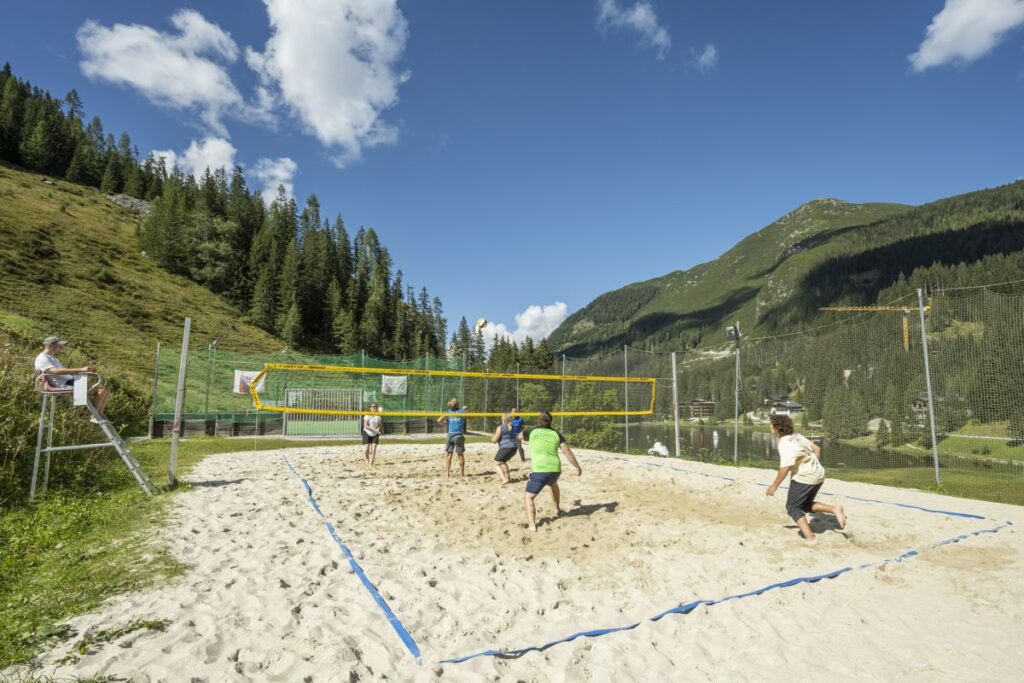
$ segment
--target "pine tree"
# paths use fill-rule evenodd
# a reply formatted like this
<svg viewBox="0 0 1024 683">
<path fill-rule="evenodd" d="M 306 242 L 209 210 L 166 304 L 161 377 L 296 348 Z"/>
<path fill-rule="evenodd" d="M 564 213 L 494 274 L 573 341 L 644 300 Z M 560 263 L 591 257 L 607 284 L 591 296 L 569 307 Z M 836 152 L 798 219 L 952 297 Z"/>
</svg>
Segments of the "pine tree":
<svg viewBox="0 0 1024 683">
<path fill-rule="evenodd" d="M 107 161 L 100 185 L 100 191 L 105 194 L 117 194 L 121 192 L 123 188 L 122 168 L 118 157 L 114 154 L 108 154 Z"/>
<path fill-rule="evenodd" d="M 443 350 L 442 346 L 447 336 L 447 320 L 444 316 L 442 303 L 440 298 L 435 296 L 429 309 L 424 308 L 422 313 L 426 314 L 428 309 L 430 312 L 429 319 L 433 324 L 432 336 L 434 341 L 433 344 L 433 353 L 440 355 Z M 423 288 L 423 294 L 426 295 L 426 288 Z"/>
<path fill-rule="evenodd" d="M 338 314 L 334 321 L 333 330 L 337 343 L 338 352 L 344 355 L 350 355 L 359 352 L 362 347 L 357 328 L 352 315 L 350 311 L 342 309 Z"/>
<path fill-rule="evenodd" d="M 299 305 L 300 290 L 299 271 L 299 254 L 297 241 L 293 240 L 287 248 L 277 286 L 279 300 L 278 304 L 281 317 L 278 321 L 277 328 L 283 337 L 286 324 L 292 322 L 290 318 L 293 307 L 299 328 L 298 334 L 300 338 L 303 334 L 301 315 Z"/>
<path fill-rule="evenodd" d="M 124 187 L 124 193 L 130 196 L 140 199 L 144 199 L 146 195 L 146 188 L 142 170 L 137 164 L 132 164 L 129 168 Z"/>
<path fill-rule="evenodd" d="M 49 118 L 44 116 L 38 119 L 30 135 L 21 142 L 20 155 L 26 166 L 34 170 L 54 175 L 59 175 L 55 171 L 58 158 L 58 142 L 54 136 L 54 124 Z"/>
<path fill-rule="evenodd" d="M 537 368 L 543 370 L 549 370 L 553 368 L 555 363 L 554 356 L 549 347 L 547 340 L 543 338 L 536 346 L 534 352 L 532 365 Z"/>
<path fill-rule="evenodd" d="M 24 116 L 25 102 L 27 94 L 18 79 L 12 76 L 6 80 L 0 100 L 0 158 L 15 163 L 21 162 L 19 151 Z"/>
<path fill-rule="evenodd" d="M 387 259 L 386 255 L 382 255 L 374 271 L 371 281 L 366 303 L 360 321 L 360 335 L 367 351 L 374 355 L 383 355 L 383 348 L 387 335 L 388 302 L 390 293 L 387 279 L 388 275 Z"/>
<path fill-rule="evenodd" d="M 80 96 L 74 88 L 65 95 L 64 102 L 67 107 L 68 115 L 76 118 L 81 121 L 84 116 L 84 107 Z"/>
<path fill-rule="evenodd" d="M 340 215 L 336 219 L 334 227 L 336 237 L 338 266 L 337 267 L 337 275 L 342 297 L 346 297 L 348 287 L 353 275 L 352 246 L 343 221 Z"/>
<path fill-rule="evenodd" d="M 98 180 L 94 175 L 92 162 L 88 141 L 83 139 L 77 144 L 69 166 L 64 177 L 72 182 L 90 185 L 94 185 Z"/>
<path fill-rule="evenodd" d="M 288 344 L 291 349 L 300 346 L 303 335 L 302 324 L 297 302 L 292 302 L 287 311 L 281 323 L 280 330 L 280 335 Z"/>
<path fill-rule="evenodd" d="M 267 263 L 268 267 L 257 270 L 253 291 L 252 301 L 250 307 L 250 318 L 255 325 L 269 332 L 273 332 L 276 327 L 277 314 L 276 275 L 274 269 Z M 272 258 L 276 259 L 276 254 Z"/>
</svg>

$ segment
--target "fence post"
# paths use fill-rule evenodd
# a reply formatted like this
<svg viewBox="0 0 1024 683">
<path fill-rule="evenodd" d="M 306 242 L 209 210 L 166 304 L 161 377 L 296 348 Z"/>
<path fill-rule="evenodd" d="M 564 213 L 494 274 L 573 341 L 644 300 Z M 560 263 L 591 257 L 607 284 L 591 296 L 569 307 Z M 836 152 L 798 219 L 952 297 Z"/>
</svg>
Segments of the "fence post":
<svg viewBox="0 0 1024 683">
<path fill-rule="evenodd" d="M 624 401 L 625 411 L 628 413 L 629 409 L 628 394 L 628 346 L 624 346 Z M 628 455 L 629 449 L 629 415 L 625 415 L 625 451 Z"/>
<path fill-rule="evenodd" d="M 189 339 L 191 326 L 191 317 L 185 317 L 182 345 L 179 367 L 179 373 L 175 405 L 175 413 L 174 418 L 168 476 L 168 483 L 171 488 L 176 487 L 176 471 L 179 441 L 182 429 L 182 413 L 185 395 L 185 388 L 187 372 Z"/>
<path fill-rule="evenodd" d="M 155 426 L 155 412 L 157 408 L 157 397 L 159 377 L 161 348 L 159 340 L 156 344 L 155 366 L 152 396 L 152 402 L 148 433 L 149 439 L 153 438 Z"/>
<path fill-rule="evenodd" d="M 939 466 L 939 458 L 934 409 L 934 398 L 930 373 L 930 367 L 928 343 L 925 319 L 923 295 L 922 289 L 918 287 L 917 291 L 919 306 L 919 312 L 921 329 L 922 347 L 928 402 L 928 412 L 930 427 L 934 470 L 936 486 L 941 486 L 941 480 Z"/>
<path fill-rule="evenodd" d="M 678 385 L 677 372 L 677 359 L 676 352 L 671 352 L 672 374 L 672 380 L 673 414 L 675 446 L 674 451 L 675 457 L 680 457 L 680 436 L 679 413 Z"/>
<path fill-rule="evenodd" d="M 213 343 L 212 342 L 208 344 L 207 364 L 206 372 L 205 385 L 204 420 L 208 420 L 209 410 L 209 400 L 212 366 Z"/>
</svg>

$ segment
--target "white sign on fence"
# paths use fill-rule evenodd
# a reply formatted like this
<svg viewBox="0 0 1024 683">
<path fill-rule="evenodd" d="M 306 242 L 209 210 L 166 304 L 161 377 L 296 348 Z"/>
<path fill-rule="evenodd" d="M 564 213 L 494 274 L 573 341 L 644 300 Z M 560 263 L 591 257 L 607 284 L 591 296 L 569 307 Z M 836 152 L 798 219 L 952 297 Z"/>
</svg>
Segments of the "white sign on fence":
<svg viewBox="0 0 1024 683">
<path fill-rule="evenodd" d="M 403 396 L 407 394 L 408 380 L 408 376 L 404 376 L 382 375 L 382 395 L 387 396 Z"/>
<path fill-rule="evenodd" d="M 250 394 L 250 382 L 260 374 L 260 371 L 253 371 L 235 370 L 234 374 L 233 393 L 238 394 Z M 263 388 L 263 381 L 261 381 L 257 387 L 260 392 Z"/>
</svg>

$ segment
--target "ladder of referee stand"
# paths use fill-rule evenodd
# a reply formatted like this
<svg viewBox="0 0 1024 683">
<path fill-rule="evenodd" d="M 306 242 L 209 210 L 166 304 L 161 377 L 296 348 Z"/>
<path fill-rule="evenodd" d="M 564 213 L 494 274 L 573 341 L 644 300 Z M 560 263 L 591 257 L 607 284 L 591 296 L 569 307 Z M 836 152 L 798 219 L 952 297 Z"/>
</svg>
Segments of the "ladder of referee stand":
<svg viewBox="0 0 1024 683">
<path fill-rule="evenodd" d="M 32 478 L 30 488 L 30 502 L 35 501 L 41 455 L 45 454 L 44 474 L 41 488 L 43 493 L 47 490 L 51 453 L 96 448 L 113 447 L 144 492 L 150 496 L 157 492 L 156 487 L 134 457 L 128 445 L 120 435 L 112 423 L 99 413 L 88 399 L 88 377 L 80 376 L 75 378 L 75 388 L 73 392 L 47 390 L 44 384 L 45 378 L 41 384 L 42 400 Z M 105 442 L 90 444 L 54 447 L 52 443 L 53 437 L 54 415 L 57 398 L 62 395 L 73 395 L 75 405 L 84 405 L 89 411 L 93 419 L 106 438 Z M 43 447 L 43 432 L 47 433 L 46 446 Z"/>
</svg>

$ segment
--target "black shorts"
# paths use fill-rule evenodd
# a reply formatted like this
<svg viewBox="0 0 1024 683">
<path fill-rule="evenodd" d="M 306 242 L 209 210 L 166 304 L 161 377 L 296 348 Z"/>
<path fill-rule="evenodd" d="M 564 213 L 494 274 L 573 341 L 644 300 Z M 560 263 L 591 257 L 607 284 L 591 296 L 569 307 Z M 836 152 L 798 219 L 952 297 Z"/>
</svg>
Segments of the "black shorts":
<svg viewBox="0 0 1024 683">
<path fill-rule="evenodd" d="M 450 454 L 454 452 L 462 455 L 465 451 L 465 436 L 460 433 L 448 434 L 445 452 Z"/>
<path fill-rule="evenodd" d="M 526 487 L 526 492 L 532 495 L 538 495 L 545 486 L 549 486 L 555 484 L 560 476 L 560 472 L 531 472 Z"/>
<path fill-rule="evenodd" d="M 815 497 L 824 483 L 820 483 L 812 485 L 791 481 L 789 485 L 786 507 L 788 513 L 794 521 L 798 521 L 807 513 L 812 512 L 812 507 L 815 501 Z"/>
<path fill-rule="evenodd" d="M 371 436 L 367 434 L 365 430 L 362 430 L 362 444 L 379 444 L 379 434 Z"/>
<path fill-rule="evenodd" d="M 495 461 L 503 463 L 508 462 L 518 451 L 514 445 L 513 447 L 504 447 L 499 449 L 494 458 Z"/>
</svg>

